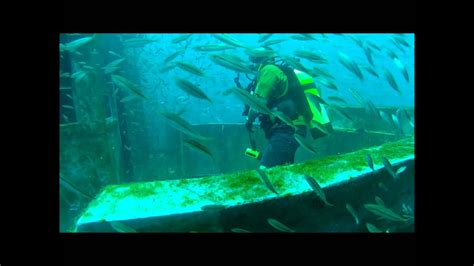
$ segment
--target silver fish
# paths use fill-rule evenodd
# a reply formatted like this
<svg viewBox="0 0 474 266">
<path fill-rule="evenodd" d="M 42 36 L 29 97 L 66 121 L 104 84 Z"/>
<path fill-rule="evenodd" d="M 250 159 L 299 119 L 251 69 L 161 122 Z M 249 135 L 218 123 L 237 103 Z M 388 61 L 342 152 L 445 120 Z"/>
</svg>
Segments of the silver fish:
<svg viewBox="0 0 474 266">
<path fill-rule="evenodd" d="M 62 73 L 60 71 L 60 78 L 67 78 L 71 77 L 70 73 L 66 72 Z"/>
<path fill-rule="evenodd" d="M 260 38 L 258 40 L 259 43 L 263 42 L 269 39 L 273 34 L 262 34 Z"/>
<path fill-rule="evenodd" d="M 383 120 L 381 115 L 377 108 L 372 102 L 373 101 L 371 101 L 367 99 L 366 102 L 365 100 L 368 110 L 378 118 L 381 120 Z"/>
<path fill-rule="evenodd" d="M 232 228 L 231 231 L 235 233 L 252 233 L 249 231 L 244 229 L 238 228 Z"/>
<path fill-rule="evenodd" d="M 198 87 L 192 83 L 184 79 L 183 79 L 176 77 L 175 80 L 176 85 L 181 89 L 190 95 L 200 99 L 204 99 L 212 103 L 212 100 Z"/>
<path fill-rule="evenodd" d="M 78 71 L 71 75 L 71 79 L 72 77 L 76 83 L 79 84 L 83 83 L 86 84 L 89 82 L 89 72 L 80 70 L 82 71 Z"/>
<path fill-rule="evenodd" d="M 122 56 L 114 52 L 109 50 L 108 53 L 117 57 L 122 58 Z"/>
<path fill-rule="evenodd" d="M 398 69 L 402 72 L 402 74 L 404 77 L 407 83 L 408 81 L 409 83 L 409 76 L 408 72 L 406 68 L 401 62 L 398 58 L 394 58 L 393 60 Z"/>
<path fill-rule="evenodd" d="M 387 49 L 386 52 L 390 59 L 398 59 L 398 57 L 396 53 L 390 49 Z"/>
<path fill-rule="evenodd" d="M 321 76 L 323 76 L 330 79 L 335 79 L 328 71 L 318 67 L 313 67 L 311 74 L 316 77 Z"/>
<path fill-rule="evenodd" d="M 235 49 L 235 46 L 225 45 L 213 45 L 209 44 L 211 45 L 204 45 L 193 47 L 196 51 L 206 52 L 215 51 L 220 51 L 230 49 Z"/>
<path fill-rule="evenodd" d="M 137 85 L 136 85 L 127 79 L 121 76 L 117 75 L 112 75 L 112 80 L 119 88 L 130 91 L 131 92 L 134 94 L 139 96 L 145 99 L 148 99 L 140 90 Z"/>
<path fill-rule="evenodd" d="M 397 170 L 395 174 L 398 176 L 408 168 L 405 166 L 403 166 L 398 169 Z"/>
<path fill-rule="evenodd" d="M 375 71 L 374 69 L 369 66 L 361 66 L 361 67 L 371 74 L 376 77 L 380 77 L 379 76 Z"/>
<path fill-rule="evenodd" d="M 248 65 L 243 62 L 234 60 L 234 58 L 224 55 L 216 55 L 214 54 L 209 56 L 210 60 L 219 65 L 228 69 L 239 72 L 251 74 L 255 74 L 258 73 L 254 70 L 250 69 Z"/>
<path fill-rule="evenodd" d="M 404 39 L 405 38 L 399 35 L 394 35 L 392 38 L 392 40 L 400 44 L 409 48 L 411 47 L 409 43 Z"/>
<path fill-rule="evenodd" d="M 254 95 L 252 95 L 245 90 L 237 87 L 232 87 L 232 90 L 235 95 L 242 101 L 253 109 L 263 114 L 270 115 L 271 115 L 272 111 L 268 108 L 262 99 L 258 98 Z"/>
<path fill-rule="evenodd" d="M 319 105 L 320 104 L 329 105 L 328 103 L 323 100 L 320 96 L 314 94 L 310 94 L 311 98 L 315 101 L 315 103 Z"/>
<path fill-rule="evenodd" d="M 335 105 L 329 105 L 329 107 L 333 109 L 334 110 L 335 110 L 348 119 L 352 121 L 354 121 L 352 117 L 340 107 Z"/>
<path fill-rule="evenodd" d="M 403 217 L 397 214 L 384 206 L 377 204 L 364 204 L 364 207 L 368 210 L 376 215 L 377 215 L 384 219 L 400 222 L 405 222 L 409 220 L 409 219 Z"/>
<path fill-rule="evenodd" d="M 295 56 L 299 57 L 304 58 L 311 61 L 315 63 L 320 63 L 327 64 L 328 62 L 328 60 L 320 55 L 310 51 L 300 50 L 295 50 L 294 53 Z"/>
<path fill-rule="evenodd" d="M 110 222 L 111 227 L 118 232 L 123 233 L 136 233 L 137 231 L 133 228 L 121 222 Z"/>
<path fill-rule="evenodd" d="M 267 46 L 266 47 L 277 44 L 281 43 L 288 40 L 289 39 L 276 39 L 272 40 L 268 40 L 263 43 L 263 46 Z"/>
<path fill-rule="evenodd" d="M 411 215 L 413 214 L 413 212 L 412 208 L 404 203 L 402 204 L 403 212 L 404 214 Z"/>
<path fill-rule="evenodd" d="M 195 150 L 199 151 L 208 155 L 213 159 L 214 159 L 213 155 L 212 154 L 208 148 L 204 145 L 194 140 L 186 139 L 188 140 L 184 140 L 184 144 L 189 147 Z"/>
<path fill-rule="evenodd" d="M 382 233 L 384 232 L 372 224 L 370 223 L 366 223 L 366 226 L 369 232 L 374 233 Z"/>
<path fill-rule="evenodd" d="M 343 103 L 348 104 L 346 103 L 348 102 L 343 99 L 337 96 L 329 96 L 328 99 L 334 101 L 336 101 L 340 103 Z"/>
<path fill-rule="evenodd" d="M 259 57 L 274 57 L 275 55 L 275 51 L 271 50 L 262 50 L 261 48 L 257 48 L 253 49 L 249 48 L 245 50 L 245 52 L 248 56 Z"/>
<path fill-rule="evenodd" d="M 171 61 L 184 52 L 184 49 L 182 49 L 172 53 L 164 59 L 164 63 L 166 64 Z"/>
<path fill-rule="evenodd" d="M 410 115 L 406 109 L 404 107 L 403 111 L 406 117 L 409 122 L 412 122 L 411 116 Z"/>
<path fill-rule="evenodd" d="M 72 192 L 76 193 L 76 194 L 81 196 L 87 199 L 92 200 L 93 198 L 91 195 L 85 192 L 81 189 L 65 178 L 60 174 L 60 185 L 61 185 Z"/>
<path fill-rule="evenodd" d="M 373 171 L 374 171 L 374 167 L 372 158 L 369 153 L 368 155 L 367 153 L 366 158 L 368 165 L 372 170 Z"/>
<path fill-rule="evenodd" d="M 166 65 L 158 71 L 161 73 L 164 73 L 176 67 L 176 64 L 169 64 L 171 65 Z"/>
<path fill-rule="evenodd" d="M 374 44 L 369 41 L 367 41 L 366 44 L 372 48 L 378 51 L 381 51 L 381 48 Z"/>
<path fill-rule="evenodd" d="M 402 126 L 401 121 L 399 118 L 399 116 L 397 116 L 393 114 L 392 113 L 391 117 L 394 123 L 398 129 L 402 136 L 403 134 L 403 130 Z"/>
<path fill-rule="evenodd" d="M 207 137 L 202 136 L 199 132 L 194 129 L 191 124 L 190 124 L 179 116 L 175 114 L 167 112 L 160 112 L 160 113 L 172 127 L 193 138 L 205 141 L 210 139 Z"/>
<path fill-rule="evenodd" d="M 401 92 L 393 76 L 389 70 L 385 68 L 384 70 L 384 74 L 385 78 L 391 87 L 400 94 L 401 94 Z"/>
<path fill-rule="evenodd" d="M 135 95 L 131 94 L 133 95 L 130 95 L 120 100 L 121 104 L 122 103 L 128 102 L 133 100 L 138 99 Z"/>
<path fill-rule="evenodd" d="M 359 220 L 357 215 L 354 209 L 350 204 L 346 204 L 346 208 L 349 212 L 354 218 L 356 222 L 356 224 L 359 224 Z"/>
<path fill-rule="evenodd" d="M 385 206 L 384 202 L 383 201 L 380 197 L 376 196 L 375 197 L 375 201 L 378 205 Z"/>
<path fill-rule="evenodd" d="M 363 106 L 365 106 L 366 105 L 366 101 L 364 99 L 356 89 L 354 88 L 349 87 L 349 90 L 355 99 Z"/>
<path fill-rule="evenodd" d="M 337 91 L 338 89 L 338 87 L 331 81 L 321 77 L 318 80 L 322 85 L 326 87 Z"/>
<path fill-rule="evenodd" d="M 68 51 L 73 52 L 79 48 L 92 41 L 95 37 L 95 35 L 91 37 L 86 37 L 75 40 L 66 44 L 64 49 Z"/>
<path fill-rule="evenodd" d="M 292 229 L 278 221 L 274 219 L 270 218 L 268 218 L 267 221 L 272 227 L 282 232 L 286 232 L 291 233 L 296 231 Z"/>
<path fill-rule="evenodd" d="M 326 205 L 330 206 L 334 206 L 334 205 L 328 202 L 325 195 L 324 191 L 319 184 L 315 179 L 307 175 L 304 176 L 304 177 L 306 181 L 316 194 Z"/>
<path fill-rule="evenodd" d="M 129 39 L 123 42 L 124 46 L 127 48 L 139 48 L 149 44 L 153 42 L 157 42 L 159 40 L 155 40 L 143 38 L 132 38 L 134 39 Z"/>
<path fill-rule="evenodd" d="M 227 44 L 238 47 L 242 47 L 244 48 L 246 47 L 243 43 L 227 34 L 213 34 L 214 37 L 219 40 Z"/>
<path fill-rule="evenodd" d="M 369 46 L 365 45 L 364 45 L 363 49 L 366 56 L 370 65 L 374 66 L 373 60 L 372 57 L 372 52 Z"/>
<path fill-rule="evenodd" d="M 177 37 L 171 40 L 171 42 L 176 44 L 188 39 L 191 35 L 192 34 L 184 34 L 182 35 Z"/>
<path fill-rule="evenodd" d="M 90 70 L 91 71 L 95 71 L 95 68 L 87 65 L 84 65 L 83 68 L 86 69 Z"/>
<path fill-rule="evenodd" d="M 358 37 L 352 35 L 348 36 L 360 47 L 362 48 L 363 46 L 364 45 L 362 40 Z"/>
<path fill-rule="evenodd" d="M 397 178 L 395 174 L 392 166 L 390 162 L 386 157 L 382 157 L 382 161 L 384 165 L 384 166 L 387 171 L 393 178 Z"/>
<path fill-rule="evenodd" d="M 299 35 L 291 35 L 290 38 L 296 40 L 304 41 L 317 40 L 314 37 L 309 34 L 303 34 Z"/>
<path fill-rule="evenodd" d="M 299 134 L 295 134 L 295 138 L 298 143 L 306 150 L 311 153 L 316 154 L 316 150 L 301 136 Z"/>
<path fill-rule="evenodd" d="M 389 117 L 387 113 L 381 110 L 379 110 L 380 115 L 382 118 L 382 120 L 391 125 L 392 123 L 391 118 Z"/>
<path fill-rule="evenodd" d="M 69 118 L 65 115 L 63 114 L 62 116 L 66 123 L 69 123 Z"/>
<path fill-rule="evenodd" d="M 257 168 L 256 170 L 259 175 L 267 188 L 274 193 L 278 195 L 279 193 L 277 192 L 272 184 L 269 179 L 265 172 L 261 169 Z"/>
<path fill-rule="evenodd" d="M 125 61 L 125 58 L 120 58 L 122 59 L 118 59 L 111 62 L 106 66 L 103 68 L 105 69 L 104 73 L 107 74 L 111 73 L 115 71 L 120 68 L 118 66 L 123 62 Z"/>
<path fill-rule="evenodd" d="M 351 59 L 346 55 L 340 52 L 339 51 L 338 58 L 339 62 L 351 72 L 355 75 L 361 80 L 365 79 L 364 78 L 362 73 L 357 63 Z"/>
<path fill-rule="evenodd" d="M 200 69 L 197 67 L 187 63 L 181 61 L 177 61 L 175 62 L 176 66 L 177 66 L 183 70 L 184 70 L 192 74 L 199 76 L 206 76 L 204 72 Z"/>
<path fill-rule="evenodd" d="M 320 122 L 313 120 L 311 120 L 309 126 L 310 124 L 311 128 L 315 128 L 314 127 L 316 128 L 322 132 L 326 135 L 328 135 L 330 134 L 327 127 L 326 127 L 328 124 L 329 123 L 325 124 L 321 124 Z"/>
<path fill-rule="evenodd" d="M 402 45 L 393 39 L 389 40 L 394 44 L 394 46 L 398 48 L 401 52 L 405 53 L 406 52 Z"/>
</svg>

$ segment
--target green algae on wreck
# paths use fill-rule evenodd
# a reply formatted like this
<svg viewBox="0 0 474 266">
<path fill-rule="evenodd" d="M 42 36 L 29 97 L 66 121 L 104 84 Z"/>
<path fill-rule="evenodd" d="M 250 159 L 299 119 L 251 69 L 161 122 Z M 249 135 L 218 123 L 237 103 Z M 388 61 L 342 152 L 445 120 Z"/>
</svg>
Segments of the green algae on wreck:
<svg viewBox="0 0 474 266">
<path fill-rule="evenodd" d="M 109 186 L 105 188 L 89 206 L 78 222 L 80 224 L 104 219 L 108 221 L 145 217 L 162 216 L 184 213 L 201 212 L 201 207 L 205 205 L 221 205 L 232 206 L 262 201 L 278 197 L 265 186 L 255 170 L 250 170 L 199 178 L 135 183 Z M 414 157 L 414 148 L 413 137 L 394 142 L 349 153 L 311 160 L 302 163 L 275 167 L 266 170 L 269 179 L 282 198 L 312 191 L 304 180 L 304 174 L 309 175 L 316 179 L 323 187 L 347 180 L 351 177 L 372 172 L 368 166 L 365 157 L 367 153 L 371 154 L 376 169 L 381 169 L 383 165 L 380 159 L 382 156 L 395 161 Z"/>
</svg>

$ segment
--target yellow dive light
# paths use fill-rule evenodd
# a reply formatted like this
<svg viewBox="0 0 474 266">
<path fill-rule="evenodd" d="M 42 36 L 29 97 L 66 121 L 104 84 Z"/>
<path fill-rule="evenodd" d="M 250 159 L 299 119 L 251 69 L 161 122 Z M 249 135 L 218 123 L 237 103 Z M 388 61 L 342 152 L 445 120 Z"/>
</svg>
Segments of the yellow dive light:
<svg viewBox="0 0 474 266">
<path fill-rule="evenodd" d="M 259 152 L 256 150 L 250 149 L 252 148 L 247 148 L 245 152 L 245 156 L 246 155 L 253 158 L 258 159 L 260 159 L 260 152 Z"/>
</svg>

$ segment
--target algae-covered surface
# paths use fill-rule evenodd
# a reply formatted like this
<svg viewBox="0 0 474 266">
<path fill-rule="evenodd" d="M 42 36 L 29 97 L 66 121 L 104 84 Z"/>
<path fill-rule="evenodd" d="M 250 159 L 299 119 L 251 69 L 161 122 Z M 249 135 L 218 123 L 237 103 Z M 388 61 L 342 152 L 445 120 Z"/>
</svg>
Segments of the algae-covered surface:
<svg viewBox="0 0 474 266">
<path fill-rule="evenodd" d="M 232 206 L 262 201 L 281 196 L 289 196 L 310 191 L 311 187 L 305 182 L 304 175 L 308 175 L 316 179 L 322 188 L 342 182 L 346 182 L 373 170 L 368 167 L 366 157 L 367 153 L 371 155 L 376 170 L 384 167 L 380 157 L 386 157 L 392 164 L 414 158 L 414 138 L 410 137 L 394 142 L 349 153 L 312 160 L 297 164 L 271 168 L 265 171 L 278 195 L 267 188 L 255 170 L 205 177 L 189 179 L 158 181 L 107 186 L 88 207 L 78 221 L 77 225 L 93 222 L 132 219 L 162 216 L 203 211 L 201 207 L 207 205 L 217 205 Z"/>
</svg>

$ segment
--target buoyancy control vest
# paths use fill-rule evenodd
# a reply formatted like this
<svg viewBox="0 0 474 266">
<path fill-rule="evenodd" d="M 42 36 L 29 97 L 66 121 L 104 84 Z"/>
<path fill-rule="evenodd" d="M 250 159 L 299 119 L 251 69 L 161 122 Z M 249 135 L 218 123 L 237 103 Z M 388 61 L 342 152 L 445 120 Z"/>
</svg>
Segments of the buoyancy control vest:
<svg viewBox="0 0 474 266">
<path fill-rule="evenodd" d="M 288 82 L 288 90 L 284 95 L 278 98 L 269 98 L 267 105 L 270 109 L 275 108 L 283 113 L 293 120 L 297 120 L 301 116 L 304 120 L 303 124 L 294 123 L 297 126 L 308 125 L 313 138 L 314 139 L 327 135 L 314 125 L 317 123 L 321 126 L 327 126 L 332 129 L 327 113 L 323 105 L 319 105 L 320 112 L 316 106 L 317 102 L 311 101 L 311 95 L 315 95 L 320 96 L 319 92 L 312 77 L 306 73 L 290 67 L 286 65 L 274 64 L 276 66 L 287 76 Z M 269 130 L 275 128 L 275 122 L 271 121 L 268 115 L 262 115 L 260 121 L 266 135 L 269 135 Z M 284 123 L 282 123 L 278 118 L 276 123 L 278 123 L 285 127 Z"/>
</svg>

